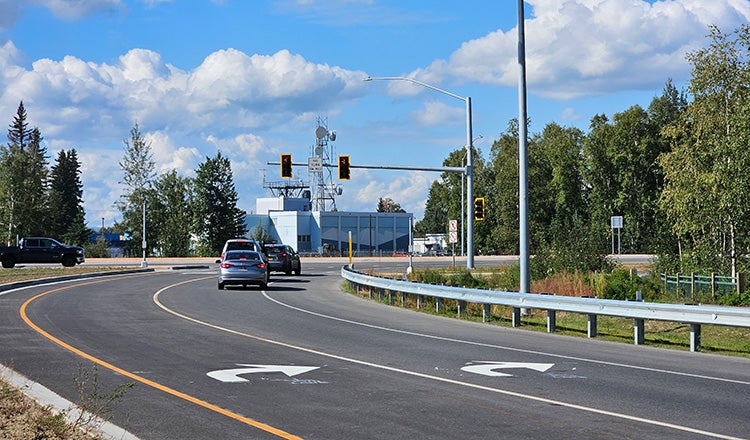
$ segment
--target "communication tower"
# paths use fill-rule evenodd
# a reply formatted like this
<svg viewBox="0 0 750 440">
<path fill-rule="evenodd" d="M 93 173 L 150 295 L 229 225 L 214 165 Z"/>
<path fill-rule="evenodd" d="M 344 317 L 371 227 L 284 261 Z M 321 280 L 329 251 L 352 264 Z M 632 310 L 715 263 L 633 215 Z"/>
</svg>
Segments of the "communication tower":
<svg viewBox="0 0 750 440">
<path fill-rule="evenodd" d="M 310 163 L 318 163 L 323 165 L 319 167 L 308 167 L 311 184 L 311 188 L 313 192 L 311 202 L 312 210 L 317 211 L 337 211 L 336 206 L 335 197 L 340 196 L 343 192 L 343 188 L 339 185 L 335 184 L 334 176 L 335 164 L 332 166 L 332 158 L 336 158 L 333 143 L 336 139 L 336 131 L 329 131 L 327 124 L 327 119 L 317 117 L 317 127 L 315 131 L 316 140 L 315 144 L 312 148 Z"/>
</svg>

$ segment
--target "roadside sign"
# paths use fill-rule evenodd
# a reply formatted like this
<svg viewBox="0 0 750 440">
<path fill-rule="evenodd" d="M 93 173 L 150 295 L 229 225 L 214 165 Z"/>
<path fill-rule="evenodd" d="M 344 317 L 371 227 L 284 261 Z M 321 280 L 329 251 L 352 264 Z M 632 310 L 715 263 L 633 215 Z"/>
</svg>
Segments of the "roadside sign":
<svg viewBox="0 0 750 440">
<path fill-rule="evenodd" d="M 322 165 L 323 165 L 322 157 L 315 156 L 313 157 L 309 157 L 308 160 L 308 172 L 312 173 L 315 172 L 321 172 L 323 167 Z"/>
<path fill-rule="evenodd" d="M 457 227 L 457 220 L 449 220 L 449 243 L 456 243 L 458 242 Z"/>
</svg>

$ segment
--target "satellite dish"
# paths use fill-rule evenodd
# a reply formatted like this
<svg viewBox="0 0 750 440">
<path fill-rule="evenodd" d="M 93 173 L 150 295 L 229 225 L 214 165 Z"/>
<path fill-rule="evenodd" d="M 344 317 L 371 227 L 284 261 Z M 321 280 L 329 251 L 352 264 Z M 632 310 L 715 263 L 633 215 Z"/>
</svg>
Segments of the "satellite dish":
<svg viewBox="0 0 750 440">
<path fill-rule="evenodd" d="M 321 156 L 323 151 L 323 150 L 322 146 L 319 145 L 315 147 L 315 155 L 317 156 Z"/>
<path fill-rule="evenodd" d="M 331 141 L 335 141 L 336 139 L 336 133 L 335 131 L 331 131 L 329 134 L 330 139 Z"/>
<path fill-rule="evenodd" d="M 343 187 L 340 185 L 338 185 L 335 189 L 337 195 L 342 195 L 343 191 Z"/>
<path fill-rule="evenodd" d="M 320 139 L 324 138 L 327 134 L 327 130 L 323 127 L 322 126 L 318 126 L 316 129 L 315 133 L 317 138 Z"/>
</svg>

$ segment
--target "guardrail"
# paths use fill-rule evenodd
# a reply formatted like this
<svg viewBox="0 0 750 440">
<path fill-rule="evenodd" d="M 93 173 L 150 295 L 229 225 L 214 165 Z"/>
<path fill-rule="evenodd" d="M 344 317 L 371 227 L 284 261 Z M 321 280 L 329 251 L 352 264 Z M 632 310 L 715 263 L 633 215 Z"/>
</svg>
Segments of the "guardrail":
<svg viewBox="0 0 750 440">
<path fill-rule="evenodd" d="M 701 325 L 721 325 L 750 328 L 750 308 L 720 306 L 656 303 L 637 301 L 627 301 L 524 293 L 444 286 L 404 281 L 369 275 L 352 270 L 349 266 L 342 266 L 341 276 L 353 284 L 378 290 L 381 296 L 387 291 L 414 295 L 457 300 L 459 304 L 459 315 L 467 303 L 483 304 L 483 319 L 489 316 L 490 304 L 513 307 L 512 322 L 513 327 L 520 325 L 521 309 L 541 309 L 547 311 L 547 332 L 554 332 L 556 324 L 556 311 L 564 311 L 588 315 L 588 337 L 593 338 L 597 333 L 597 316 L 601 315 L 630 318 L 634 319 L 634 344 L 639 345 L 644 343 L 644 320 L 653 320 L 688 323 L 690 327 L 690 351 L 698 351 L 700 346 Z"/>
</svg>

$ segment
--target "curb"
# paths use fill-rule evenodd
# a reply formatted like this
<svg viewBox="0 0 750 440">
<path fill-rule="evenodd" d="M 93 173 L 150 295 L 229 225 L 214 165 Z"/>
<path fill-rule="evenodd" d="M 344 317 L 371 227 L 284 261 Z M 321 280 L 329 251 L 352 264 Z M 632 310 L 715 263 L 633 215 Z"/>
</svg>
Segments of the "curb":
<svg viewBox="0 0 750 440">
<path fill-rule="evenodd" d="M 1 364 L 0 365 L 0 379 L 4 380 L 41 405 L 49 408 L 54 414 L 64 414 L 67 421 L 71 424 L 75 423 L 79 418 L 81 412 L 75 404 L 65 399 L 51 390 L 38 383 L 32 381 L 13 370 Z M 139 440 L 139 438 L 125 430 L 107 421 L 86 412 L 83 412 L 85 420 L 93 420 L 92 426 L 84 431 L 101 437 L 110 440 Z"/>
</svg>

